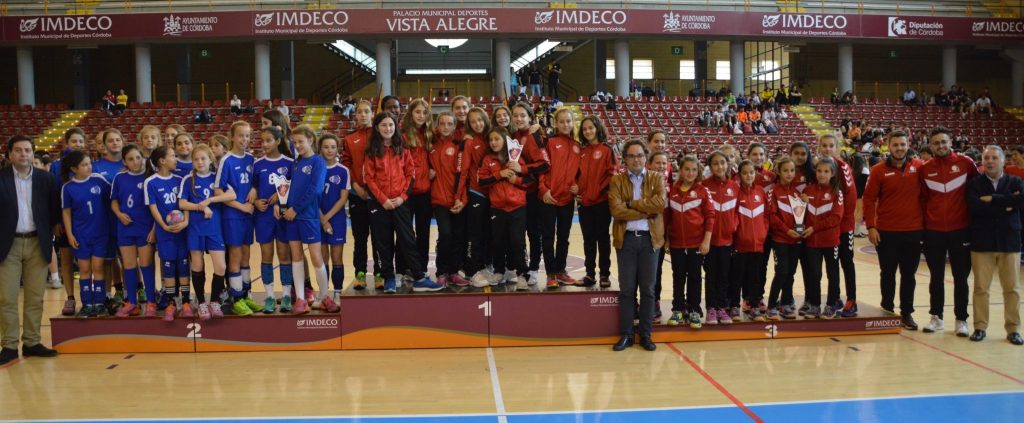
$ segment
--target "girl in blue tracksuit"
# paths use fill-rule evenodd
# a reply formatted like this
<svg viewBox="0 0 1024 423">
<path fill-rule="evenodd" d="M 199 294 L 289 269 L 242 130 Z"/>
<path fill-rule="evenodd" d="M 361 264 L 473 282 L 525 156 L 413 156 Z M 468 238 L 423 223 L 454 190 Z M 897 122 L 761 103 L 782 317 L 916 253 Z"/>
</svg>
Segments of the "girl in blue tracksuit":
<svg viewBox="0 0 1024 423">
<path fill-rule="evenodd" d="M 343 262 L 343 253 L 347 235 L 347 225 L 345 209 L 351 187 L 349 169 L 339 162 L 339 148 L 341 144 L 340 139 L 332 133 L 325 133 L 319 138 L 320 154 L 324 158 L 326 169 L 326 175 L 323 193 L 320 202 L 323 248 L 322 255 L 325 260 L 329 259 L 331 263 L 330 276 L 334 290 L 333 295 L 334 301 L 338 303 L 345 275 L 345 270 Z"/>
<path fill-rule="evenodd" d="M 180 192 L 181 178 L 173 174 L 176 164 L 176 157 L 172 149 L 161 146 L 156 149 L 149 158 L 155 173 L 145 180 L 144 187 L 145 203 L 149 208 L 156 225 L 157 250 L 161 260 L 161 272 L 165 295 L 169 296 L 168 304 L 165 308 L 163 320 L 172 321 L 176 312 L 174 298 L 177 286 L 182 297 L 182 318 L 189 318 L 193 316 L 190 301 L 190 293 L 187 277 L 179 277 L 175 280 L 175 275 L 188 275 L 188 269 L 185 230 L 188 226 L 188 215 L 184 215 L 182 221 L 173 224 L 167 223 L 173 212 L 181 212 L 178 203 Z"/>
<path fill-rule="evenodd" d="M 80 276 L 80 293 L 83 305 L 78 317 L 93 317 L 106 314 L 105 302 L 106 298 L 105 279 L 103 264 L 105 257 L 109 256 L 110 218 L 109 208 L 110 186 L 102 176 L 92 173 L 91 160 L 83 150 L 69 152 L 64 158 L 61 170 L 62 179 L 67 180 L 62 189 L 63 222 L 68 242 L 78 263 Z"/>
<path fill-rule="evenodd" d="M 288 179 L 294 162 L 291 150 L 288 146 L 286 135 L 278 126 L 269 126 L 262 129 L 260 134 L 264 156 L 255 161 L 253 175 L 256 194 L 255 209 L 255 240 L 260 245 L 261 255 L 261 275 L 266 293 L 263 312 L 269 314 L 275 312 L 276 300 L 274 294 L 273 259 L 276 250 L 278 258 L 283 295 L 281 303 L 281 311 L 286 313 L 291 311 L 292 303 L 291 293 L 292 283 L 292 275 L 290 253 L 284 230 L 284 222 L 275 217 L 273 205 L 278 203 L 279 199 L 273 182 L 279 178 Z"/>
<path fill-rule="evenodd" d="M 117 244 L 120 249 L 128 304 L 119 309 L 116 316 L 122 318 L 137 315 L 140 311 L 137 294 L 140 272 L 143 283 L 146 303 L 144 313 L 146 317 L 156 317 L 155 270 L 153 265 L 155 236 L 153 217 L 145 203 L 143 185 L 146 178 L 146 165 L 139 146 L 135 144 L 130 144 L 124 147 L 122 156 L 124 165 L 127 170 L 120 172 L 113 177 L 111 192 L 111 210 L 117 220 L 115 227 Z"/>
</svg>

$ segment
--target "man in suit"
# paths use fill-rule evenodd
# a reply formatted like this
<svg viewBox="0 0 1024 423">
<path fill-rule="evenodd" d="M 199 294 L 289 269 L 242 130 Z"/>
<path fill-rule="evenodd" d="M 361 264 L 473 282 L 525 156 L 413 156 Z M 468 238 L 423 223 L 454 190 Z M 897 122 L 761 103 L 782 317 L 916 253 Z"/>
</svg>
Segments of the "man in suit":
<svg viewBox="0 0 1024 423">
<path fill-rule="evenodd" d="M 17 134 L 7 142 L 11 165 L 0 170 L 0 220 L 0 307 L 0 334 L 2 341 L 0 352 L 0 366 L 18 358 L 19 333 L 21 333 L 22 352 L 23 356 L 53 357 L 58 353 L 41 344 L 40 328 L 43 308 L 43 297 L 48 265 L 51 257 L 53 230 L 59 221 L 61 206 L 59 200 L 57 183 L 49 172 L 35 171 L 32 165 L 34 146 L 31 137 Z M 20 323 L 18 301 L 20 286 L 23 282 L 24 288 L 23 313 L 24 327 Z"/>
<path fill-rule="evenodd" d="M 666 203 L 665 177 L 660 173 L 646 169 L 648 148 L 642 141 L 634 140 L 626 143 L 623 150 L 628 172 L 615 175 L 611 180 L 608 194 L 610 211 L 613 218 L 613 245 L 616 249 L 620 285 L 619 300 L 621 338 L 612 348 L 616 351 L 622 351 L 634 343 L 633 325 L 638 287 L 640 291 L 640 343 L 645 350 L 654 351 L 656 347 L 651 338 L 652 327 L 655 307 L 655 284 L 659 252 L 664 246 L 664 227 L 663 214 Z"/>
<path fill-rule="evenodd" d="M 1004 310 L 1004 324 L 1008 341 L 1015 345 L 1024 345 L 1024 338 L 1020 336 L 1019 289 L 1019 265 L 1021 245 L 1021 228 L 1020 211 L 1024 204 L 1024 183 L 1020 178 L 1004 173 L 1005 155 L 1001 148 L 993 145 L 985 148 L 982 155 L 983 175 L 970 181 L 967 188 L 967 200 L 971 224 L 971 260 L 974 273 L 973 317 L 975 329 L 969 339 L 980 343 L 986 336 L 989 313 L 989 289 L 994 274 L 998 273 L 1003 292 Z"/>
</svg>

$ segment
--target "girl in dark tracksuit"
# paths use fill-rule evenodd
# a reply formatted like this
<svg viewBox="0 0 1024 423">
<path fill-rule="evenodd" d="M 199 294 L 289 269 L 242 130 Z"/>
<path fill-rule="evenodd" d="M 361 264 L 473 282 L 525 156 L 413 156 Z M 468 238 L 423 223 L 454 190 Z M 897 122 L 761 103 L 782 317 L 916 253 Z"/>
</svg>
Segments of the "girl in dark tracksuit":
<svg viewBox="0 0 1024 423">
<path fill-rule="evenodd" d="M 673 279 L 673 291 L 672 314 L 668 321 L 669 325 L 689 324 L 691 328 L 698 329 L 702 326 L 701 291 L 701 267 L 710 248 L 716 216 L 708 190 L 701 184 L 702 174 L 698 159 L 694 156 L 685 156 L 680 166 L 680 179 L 672 185 L 668 193 L 668 206 L 665 210 L 665 231 L 671 255 Z"/>
<path fill-rule="evenodd" d="M 845 208 L 845 203 L 838 172 L 838 167 L 832 158 L 822 157 L 815 166 L 816 170 L 816 183 L 808 185 L 803 194 L 803 200 L 807 205 L 807 214 L 806 229 L 802 235 L 805 241 L 803 275 L 808 288 L 806 301 L 810 306 L 804 317 L 811 320 L 820 317 L 827 319 L 838 317 L 844 306 L 840 299 L 838 251 L 841 219 Z M 820 311 L 821 295 L 821 259 L 825 260 L 828 283 L 828 288 L 824 312 Z"/>
<path fill-rule="evenodd" d="M 737 227 L 737 208 L 739 185 L 732 181 L 729 174 L 729 164 L 726 155 L 719 150 L 709 154 L 708 163 L 712 170 L 711 177 L 703 182 L 711 195 L 711 200 L 717 214 L 709 253 L 705 261 L 707 302 L 707 314 L 704 324 L 732 323 L 732 318 L 726 309 L 728 305 L 727 292 L 730 277 L 731 261 L 733 250 L 733 240 Z"/>
<path fill-rule="evenodd" d="M 778 179 L 769 192 L 768 207 L 769 223 L 775 257 L 775 271 L 769 292 L 766 316 L 768 320 L 794 319 L 798 316 L 793 295 L 794 277 L 799 258 L 802 253 L 802 239 L 800 234 L 795 231 L 795 219 L 789 197 L 797 197 L 801 194 L 796 190 L 796 164 L 789 156 L 777 160 L 774 166 L 778 175 Z"/>
<path fill-rule="evenodd" d="M 541 126 L 535 123 L 533 109 L 529 103 L 518 103 L 512 107 L 512 125 L 515 130 L 514 136 L 523 147 L 523 155 L 527 162 L 527 167 L 535 182 L 528 184 L 527 193 L 526 229 L 529 242 L 529 254 L 528 259 L 529 275 L 528 282 L 530 286 L 536 285 L 540 281 L 539 270 L 543 248 L 543 219 L 542 202 L 537 192 L 538 186 L 536 182 L 542 174 L 550 171 L 550 162 L 545 150 L 546 138 L 541 130 Z"/>
<path fill-rule="evenodd" d="M 611 216 L 608 204 L 607 193 L 611 178 L 614 174 L 617 161 L 613 149 L 607 145 L 607 133 L 598 116 L 586 116 L 580 126 L 580 137 L 585 145 L 581 154 L 579 185 L 581 205 L 579 211 L 580 225 L 583 233 L 586 275 L 583 279 L 583 286 L 594 286 L 597 282 L 597 271 L 600 264 L 600 287 L 610 287 L 610 230 Z"/>
<path fill-rule="evenodd" d="M 471 284 L 476 287 L 485 287 L 498 282 L 487 268 L 491 263 L 489 242 L 490 224 L 490 207 L 486 189 L 480 186 L 476 175 L 487 150 L 485 138 L 490 129 L 489 119 L 484 109 L 473 107 L 467 114 L 464 140 L 464 157 L 468 157 L 469 163 L 467 175 L 473 175 L 469 181 L 468 208 L 466 217 L 468 250 L 468 254 L 465 266 L 466 275 L 472 275 Z"/>
<path fill-rule="evenodd" d="M 419 98 L 410 103 L 407 111 L 402 121 L 402 134 L 404 145 L 411 153 L 414 165 L 413 182 L 409 203 L 414 221 L 414 229 L 416 241 L 415 253 L 419 259 L 420 267 L 417 271 L 426 272 L 427 267 L 431 222 L 432 218 L 430 169 L 428 156 L 434 137 L 434 126 L 430 106 L 427 101 Z M 397 269 L 405 274 L 412 273 L 410 267 L 399 259 L 398 265 Z M 404 255 L 398 254 L 400 259 Z"/>
<path fill-rule="evenodd" d="M 493 263 L 495 274 L 504 273 L 510 271 L 515 273 L 514 283 L 516 290 L 528 290 L 529 286 L 526 279 L 528 268 L 524 256 L 525 250 L 526 188 L 530 178 L 520 146 L 511 151 L 507 142 L 511 138 L 504 128 L 494 128 L 487 134 L 488 150 L 478 171 L 479 184 L 489 188 L 488 193 L 491 206 L 491 239 Z"/>
<path fill-rule="evenodd" d="M 764 322 L 765 318 L 759 307 L 764 291 L 765 280 L 761 273 L 761 265 L 765 251 L 764 246 L 768 231 L 768 224 L 766 212 L 767 197 L 763 189 L 755 183 L 757 172 L 753 163 L 747 159 L 739 164 L 740 185 L 737 208 L 738 229 L 734 238 L 735 253 L 733 257 L 733 267 L 729 290 L 730 314 L 740 315 L 736 311 L 740 309 L 742 292 L 743 307 L 751 320 Z"/>
<path fill-rule="evenodd" d="M 546 142 L 546 150 L 551 163 L 551 169 L 540 177 L 538 193 L 543 203 L 544 219 L 544 227 L 543 251 L 547 278 L 547 289 L 557 289 L 560 284 L 575 285 L 580 283 L 566 273 L 566 260 L 568 255 L 569 237 L 575 206 L 575 196 L 580 193 L 577 181 L 579 170 L 581 148 L 574 135 L 575 129 L 573 115 L 570 109 L 563 108 L 554 112 L 555 135 Z"/>
</svg>

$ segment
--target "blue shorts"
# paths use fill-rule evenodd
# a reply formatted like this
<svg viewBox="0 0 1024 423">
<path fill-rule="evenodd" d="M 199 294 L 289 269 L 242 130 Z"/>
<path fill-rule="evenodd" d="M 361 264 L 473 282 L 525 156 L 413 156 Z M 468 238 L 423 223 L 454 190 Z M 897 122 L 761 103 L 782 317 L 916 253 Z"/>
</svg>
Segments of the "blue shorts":
<svg viewBox="0 0 1024 423">
<path fill-rule="evenodd" d="M 140 236 L 117 234 L 117 246 L 120 247 L 130 247 L 128 246 L 143 247 L 148 244 L 147 235 Z"/>
<path fill-rule="evenodd" d="M 103 257 L 108 261 L 111 261 L 117 259 L 119 255 L 119 250 L 116 235 L 110 237 L 108 241 L 108 245 L 107 249 L 108 251 L 108 255 Z"/>
<path fill-rule="evenodd" d="M 79 243 L 79 248 L 73 250 L 74 258 L 78 260 L 87 260 L 95 257 L 106 258 L 110 256 L 110 245 L 109 240 L 106 236 L 101 238 L 85 238 L 77 239 Z"/>
<path fill-rule="evenodd" d="M 225 251 L 225 244 L 222 235 L 218 233 L 215 233 L 211 235 L 201 235 L 189 233 L 187 238 L 188 251 L 200 251 L 204 252 L 217 251 Z"/>
<path fill-rule="evenodd" d="M 284 221 L 271 218 L 259 217 L 255 221 L 255 242 L 261 244 L 270 243 L 274 241 L 285 242 L 289 242 L 285 235 Z"/>
<path fill-rule="evenodd" d="M 343 218 L 331 221 L 330 222 L 333 230 L 333 234 L 329 234 L 325 232 L 322 232 L 323 243 L 330 245 L 344 245 L 347 241 L 347 220 Z"/>
<path fill-rule="evenodd" d="M 188 263 L 188 260 L 183 258 L 179 259 L 164 259 L 161 257 L 162 262 L 161 265 L 161 279 L 174 279 L 176 274 L 178 278 L 188 278 L 190 274 Z"/>
<path fill-rule="evenodd" d="M 224 241 L 227 247 L 249 246 L 253 243 L 254 233 L 254 221 L 251 217 L 244 219 L 222 219 L 223 227 L 222 228 Z"/>
<path fill-rule="evenodd" d="M 289 222 L 285 222 L 285 231 L 288 241 L 298 241 L 304 244 L 321 243 L 321 226 L 319 220 L 294 220 Z"/>
<path fill-rule="evenodd" d="M 183 238 L 176 238 L 174 239 L 159 241 L 157 244 L 157 253 L 160 259 L 164 261 L 168 261 L 183 260 L 188 258 L 188 252 Z"/>
</svg>

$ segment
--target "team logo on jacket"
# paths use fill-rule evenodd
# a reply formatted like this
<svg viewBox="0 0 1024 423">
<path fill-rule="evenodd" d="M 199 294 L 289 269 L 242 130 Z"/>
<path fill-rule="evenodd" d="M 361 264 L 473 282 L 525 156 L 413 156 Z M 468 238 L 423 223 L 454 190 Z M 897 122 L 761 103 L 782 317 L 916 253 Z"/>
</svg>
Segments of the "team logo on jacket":
<svg viewBox="0 0 1024 423">
<path fill-rule="evenodd" d="M 93 186 L 90 190 L 91 193 L 94 194 L 99 195 L 101 192 L 101 188 L 98 186 Z"/>
<path fill-rule="evenodd" d="M 727 196 L 733 196 L 734 194 L 733 190 L 731 188 L 727 188 L 726 193 Z"/>
<path fill-rule="evenodd" d="M 341 180 L 341 179 L 340 175 L 332 175 L 329 179 L 330 182 L 334 184 L 340 184 Z"/>
<path fill-rule="evenodd" d="M 912 173 L 916 173 L 917 171 L 916 167 L 914 166 L 910 166 L 909 168 L 909 172 Z"/>
<path fill-rule="evenodd" d="M 960 170 L 959 166 L 955 165 L 952 165 L 951 170 L 951 172 L 955 173 L 959 173 L 960 171 Z"/>
<path fill-rule="evenodd" d="M 137 184 L 137 189 L 142 189 L 143 187 L 143 183 L 141 182 Z"/>
<path fill-rule="evenodd" d="M 831 200 L 831 194 L 830 194 L 826 192 L 823 197 L 824 200 L 827 201 Z"/>
<path fill-rule="evenodd" d="M 445 154 L 448 156 L 454 156 L 455 154 L 455 148 L 453 147 L 449 147 L 445 150 Z"/>
<path fill-rule="evenodd" d="M 573 151 L 575 154 L 579 154 L 580 152 L 579 146 L 574 144 L 573 147 Z"/>
<path fill-rule="evenodd" d="M 310 165 L 305 165 L 307 166 L 303 166 L 302 171 L 305 174 L 310 175 L 312 170 L 312 166 Z"/>
<path fill-rule="evenodd" d="M 277 173 L 281 175 L 286 175 L 288 172 L 288 168 L 283 166 L 277 169 Z"/>
<path fill-rule="evenodd" d="M 253 171 L 253 167 L 252 165 L 248 165 L 247 167 L 246 165 L 246 170 L 248 173 L 252 173 Z"/>
<path fill-rule="evenodd" d="M 593 159 L 598 160 L 603 156 L 603 153 L 601 151 L 597 150 L 598 151 L 594 151 L 593 155 Z"/>
<path fill-rule="evenodd" d="M 696 192 L 691 190 L 689 194 L 689 195 L 691 198 L 695 198 L 696 196 Z"/>
<path fill-rule="evenodd" d="M 761 202 L 761 198 L 760 196 L 755 194 L 754 199 L 755 202 Z"/>
</svg>

